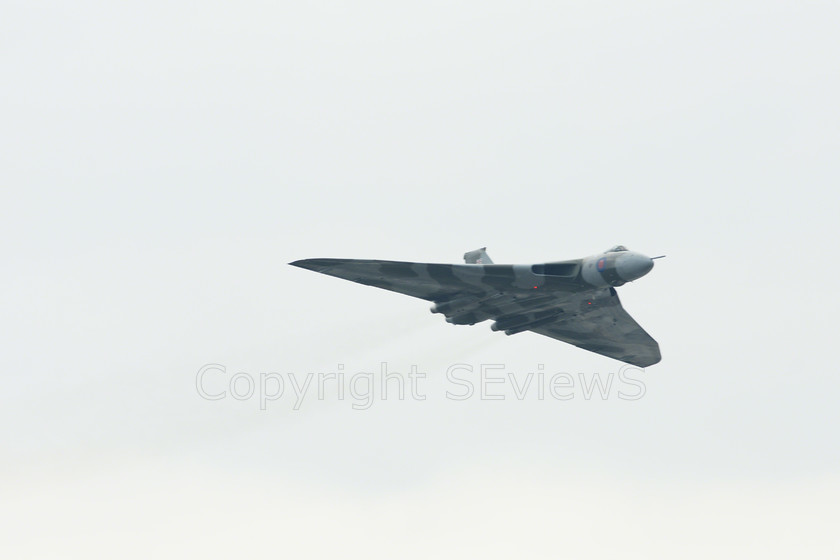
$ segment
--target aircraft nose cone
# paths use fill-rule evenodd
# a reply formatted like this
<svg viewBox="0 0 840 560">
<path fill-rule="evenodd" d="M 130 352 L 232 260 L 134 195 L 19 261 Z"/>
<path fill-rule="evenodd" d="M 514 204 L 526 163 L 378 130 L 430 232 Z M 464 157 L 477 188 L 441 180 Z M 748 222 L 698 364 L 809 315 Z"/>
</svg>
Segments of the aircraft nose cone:
<svg viewBox="0 0 840 560">
<path fill-rule="evenodd" d="M 639 278 L 645 275 L 653 268 L 654 264 L 652 259 L 644 255 L 636 253 L 631 253 L 619 257 L 616 262 L 616 272 L 622 279 L 628 282 Z"/>
</svg>

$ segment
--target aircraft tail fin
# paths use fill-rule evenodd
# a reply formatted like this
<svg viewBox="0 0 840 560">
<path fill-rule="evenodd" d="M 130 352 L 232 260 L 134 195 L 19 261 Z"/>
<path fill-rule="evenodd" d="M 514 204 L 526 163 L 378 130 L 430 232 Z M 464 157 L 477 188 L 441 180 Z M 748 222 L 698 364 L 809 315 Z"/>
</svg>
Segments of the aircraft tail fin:
<svg viewBox="0 0 840 560">
<path fill-rule="evenodd" d="M 492 260 L 489 256 L 486 251 L 486 247 L 485 247 L 465 253 L 464 256 L 465 263 L 470 264 L 493 264 Z"/>
</svg>

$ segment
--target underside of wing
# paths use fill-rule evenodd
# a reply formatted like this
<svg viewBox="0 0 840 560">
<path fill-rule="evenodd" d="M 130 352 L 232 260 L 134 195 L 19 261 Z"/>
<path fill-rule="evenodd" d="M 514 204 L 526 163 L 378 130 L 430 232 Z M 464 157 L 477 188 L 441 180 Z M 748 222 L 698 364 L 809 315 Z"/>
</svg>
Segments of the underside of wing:
<svg viewBox="0 0 840 560">
<path fill-rule="evenodd" d="M 569 310 L 574 309 L 574 313 L 565 313 L 548 322 L 526 329 L 546 336 L 569 343 L 584 349 L 641 367 L 646 367 L 659 362 L 661 357 L 658 343 L 632 319 L 622 306 L 615 290 L 611 288 L 597 293 L 596 298 L 582 294 Z"/>
<path fill-rule="evenodd" d="M 456 297 L 479 299 L 491 293 L 507 289 L 517 289 L 517 274 L 514 265 L 472 265 L 421 263 L 375 260 L 345 259 L 307 259 L 290 263 L 292 265 L 366 285 L 377 287 L 430 301 L 440 302 L 450 300 Z"/>
</svg>

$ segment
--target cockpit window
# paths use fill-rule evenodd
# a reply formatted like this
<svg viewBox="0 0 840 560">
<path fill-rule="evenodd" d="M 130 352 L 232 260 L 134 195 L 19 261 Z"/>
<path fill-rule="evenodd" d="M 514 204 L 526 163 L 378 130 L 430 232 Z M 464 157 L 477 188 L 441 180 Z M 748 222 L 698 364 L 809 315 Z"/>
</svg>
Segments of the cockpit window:
<svg viewBox="0 0 840 560">
<path fill-rule="evenodd" d="M 621 245 L 617 245 L 609 249 L 607 252 L 617 252 L 628 251 L 628 250 L 625 246 Z"/>
</svg>

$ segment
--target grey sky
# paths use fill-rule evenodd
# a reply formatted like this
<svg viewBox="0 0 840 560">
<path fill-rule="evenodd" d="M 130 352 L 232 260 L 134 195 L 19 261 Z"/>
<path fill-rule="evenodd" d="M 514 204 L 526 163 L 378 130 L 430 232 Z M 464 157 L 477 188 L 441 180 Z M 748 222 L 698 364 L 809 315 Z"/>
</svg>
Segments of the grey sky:
<svg viewBox="0 0 840 560">
<path fill-rule="evenodd" d="M 821 2 L 528 2 L 190 3 L 6 2 L 0 28 L 0 233 L 3 390 L 0 394 L 0 554 L 8 557 L 189 556 L 416 557 L 580 557 L 837 556 L 840 491 L 839 384 L 833 359 L 840 301 L 835 288 L 840 136 L 840 7 Z M 465 251 L 486 245 L 496 263 L 578 258 L 618 243 L 651 255 L 668 254 L 647 277 L 618 290 L 626 309 L 660 342 L 664 361 L 640 374 L 646 393 L 638 400 L 583 398 L 579 386 L 570 401 L 507 394 L 503 401 L 446 399 L 448 366 L 500 364 L 521 383 L 528 372 L 616 375 L 622 364 L 531 333 L 505 337 L 486 326 L 454 327 L 429 313 L 425 302 L 288 267 L 288 261 L 314 256 L 457 262 Z M 424 373 L 424 400 L 378 400 L 362 411 L 330 390 L 293 411 L 292 389 L 260 411 L 259 399 L 206 401 L 196 392 L 196 372 L 206 363 L 224 364 L 227 374 L 208 377 L 210 389 L 222 389 L 235 372 L 292 374 L 378 371 L 382 362 L 405 375 L 413 364 Z"/>
</svg>

